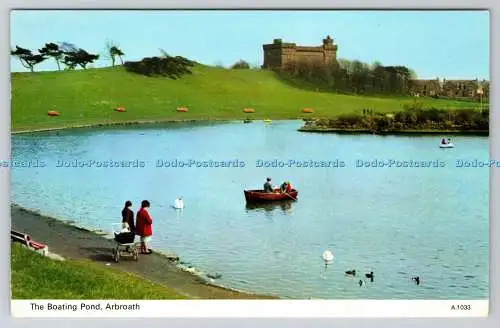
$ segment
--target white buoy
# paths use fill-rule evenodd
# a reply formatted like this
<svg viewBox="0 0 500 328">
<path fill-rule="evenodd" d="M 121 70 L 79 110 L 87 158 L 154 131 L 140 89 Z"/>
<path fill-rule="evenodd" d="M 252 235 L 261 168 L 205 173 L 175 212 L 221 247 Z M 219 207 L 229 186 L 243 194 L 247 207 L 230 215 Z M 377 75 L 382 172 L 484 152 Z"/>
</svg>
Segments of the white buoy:
<svg viewBox="0 0 500 328">
<path fill-rule="evenodd" d="M 183 209 L 184 207 L 184 202 L 182 197 L 177 198 L 174 202 L 174 206 L 172 206 L 176 209 Z"/>
<path fill-rule="evenodd" d="M 333 253 L 329 250 L 327 250 L 329 249 L 325 250 L 323 254 L 323 258 L 326 264 L 327 263 L 332 262 L 334 258 L 334 257 Z"/>
</svg>

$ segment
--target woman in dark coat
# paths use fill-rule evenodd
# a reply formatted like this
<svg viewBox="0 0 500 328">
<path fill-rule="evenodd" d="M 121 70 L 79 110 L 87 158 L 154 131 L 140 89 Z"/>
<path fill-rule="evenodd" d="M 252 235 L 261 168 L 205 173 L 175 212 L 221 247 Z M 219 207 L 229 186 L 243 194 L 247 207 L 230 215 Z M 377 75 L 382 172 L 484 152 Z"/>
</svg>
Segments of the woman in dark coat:
<svg viewBox="0 0 500 328">
<path fill-rule="evenodd" d="M 125 205 L 122 211 L 122 223 L 127 223 L 129 227 L 131 232 L 135 232 L 134 216 L 134 212 L 129 208 L 132 206 L 132 202 L 128 200 L 125 203 Z"/>
</svg>

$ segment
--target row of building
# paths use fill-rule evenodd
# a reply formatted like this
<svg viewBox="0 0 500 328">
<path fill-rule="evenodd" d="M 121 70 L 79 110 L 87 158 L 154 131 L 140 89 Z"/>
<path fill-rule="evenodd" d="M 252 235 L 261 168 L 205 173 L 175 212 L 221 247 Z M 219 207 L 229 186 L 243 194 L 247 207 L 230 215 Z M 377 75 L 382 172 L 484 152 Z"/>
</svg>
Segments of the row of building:
<svg viewBox="0 0 500 328">
<path fill-rule="evenodd" d="M 326 65 L 338 65 L 337 58 L 337 53 L 338 47 L 329 35 L 323 41 L 322 45 L 318 46 L 298 46 L 294 43 L 286 43 L 279 39 L 274 39 L 273 43 L 263 45 L 264 55 L 264 59 L 263 68 L 270 69 L 281 69 L 286 67 L 290 62 L 306 60 L 307 61 L 316 61 Z M 419 79 L 413 80 L 409 89 L 410 94 L 417 96 L 422 96 L 443 97 L 461 99 L 473 99 L 481 100 L 489 97 L 490 86 L 489 81 L 476 79 L 472 80 L 449 80 L 436 78 L 438 79 L 425 80 Z"/>
<path fill-rule="evenodd" d="M 416 79 L 412 81 L 410 91 L 413 96 L 422 96 L 441 97 L 461 99 L 471 99 L 480 100 L 489 98 L 490 90 L 490 85 L 489 81 L 476 79 L 470 80 L 450 80 L 435 78 L 437 79 L 425 80 Z"/>
</svg>

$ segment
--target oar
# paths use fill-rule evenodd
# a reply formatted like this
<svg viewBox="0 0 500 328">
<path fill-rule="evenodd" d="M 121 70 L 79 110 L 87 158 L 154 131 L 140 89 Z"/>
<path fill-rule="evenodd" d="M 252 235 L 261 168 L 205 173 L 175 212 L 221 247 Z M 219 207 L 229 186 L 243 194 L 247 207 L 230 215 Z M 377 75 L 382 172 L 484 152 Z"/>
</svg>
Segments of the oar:
<svg viewBox="0 0 500 328">
<path fill-rule="evenodd" d="M 293 200 L 297 201 L 298 200 L 289 194 L 285 192 L 283 192 Z"/>
</svg>

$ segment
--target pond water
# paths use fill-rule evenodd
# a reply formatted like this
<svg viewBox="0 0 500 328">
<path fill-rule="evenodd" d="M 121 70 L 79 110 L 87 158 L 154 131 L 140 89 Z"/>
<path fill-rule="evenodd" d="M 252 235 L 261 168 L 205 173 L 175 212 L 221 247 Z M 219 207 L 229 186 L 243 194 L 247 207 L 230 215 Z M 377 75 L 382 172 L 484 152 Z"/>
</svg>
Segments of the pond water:
<svg viewBox="0 0 500 328">
<path fill-rule="evenodd" d="M 130 199 L 136 211 L 142 199 L 148 199 L 152 203 L 150 212 L 154 221 L 151 247 L 174 252 L 201 272 L 223 274 L 215 283 L 252 292 L 276 294 L 288 298 L 365 299 L 484 299 L 488 297 L 489 217 L 489 168 L 457 167 L 457 160 L 488 160 L 488 137 L 454 137 L 455 149 L 439 149 L 439 136 L 386 136 L 301 133 L 295 130 L 303 124 L 299 121 L 276 121 L 271 124 L 230 122 L 213 124 L 194 123 L 87 129 L 12 136 L 12 156 L 15 161 L 37 161 L 45 167 L 17 167 L 12 170 L 12 201 L 22 206 L 93 228 L 109 231 L 121 220 L 120 214 L 124 201 Z M 246 206 L 243 189 L 260 189 L 268 175 L 275 186 L 288 179 L 299 192 L 297 201 L 263 206 Z M 98 161 L 131 161 L 143 167 L 98 167 Z M 359 161 L 394 161 L 392 167 L 358 167 Z M 406 167 L 396 161 L 423 161 L 430 161 L 430 167 Z M 177 196 L 184 196 L 185 208 L 181 213 L 171 207 Z M 322 254 L 328 248 L 334 253 L 335 260 L 325 268 Z M 321 161 L 319 167 L 289 166 L 290 160 L 297 162 Z M 231 161 L 232 167 L 202 167 L 209 161 Z M 357 283 L 369 271 L 374 271 L 375 279 L 361 286 Z M 283 161 L 284 167 L 262 167 L 262 161 Z M 71 167 L 76 161 L 93 161 L 91 167 Z M 353 269 L 359 272 L 355 278 L 345 277 L 344 272 Z M 412 282 L 413 275 L 422 278 L 419 286 Z M 191 163 L 191 167 L 181 167 L 180 161 Z M 62 163 L 69 163 L 70 167 L 60 167 Z"/>
</svg>

